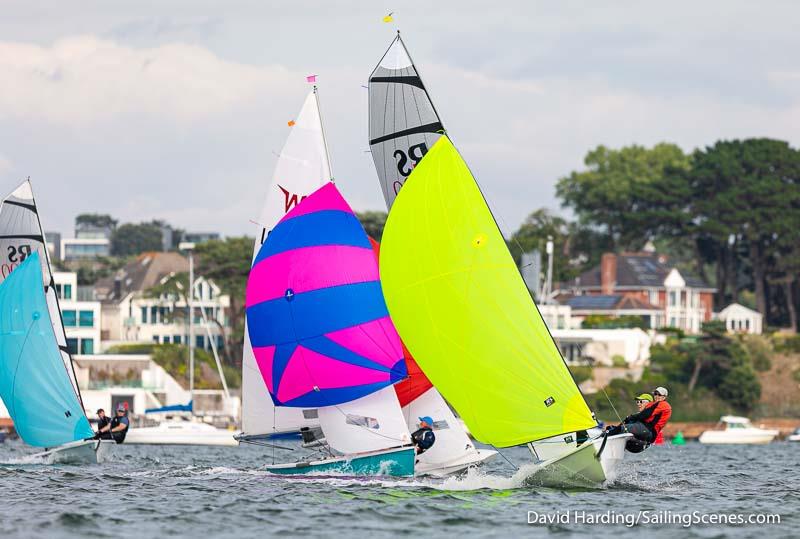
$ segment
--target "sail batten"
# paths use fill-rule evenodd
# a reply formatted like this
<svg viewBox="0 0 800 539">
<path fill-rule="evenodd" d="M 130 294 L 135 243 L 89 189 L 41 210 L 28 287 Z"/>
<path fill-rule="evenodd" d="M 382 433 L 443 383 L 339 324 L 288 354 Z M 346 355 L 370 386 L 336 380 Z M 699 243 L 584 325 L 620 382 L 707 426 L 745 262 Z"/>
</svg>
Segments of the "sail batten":
<svg viewBox="0 0 800 539">
<path fill-rule="evenodd" d="M 392 208 L 384 231 L 380 263 L 381 278 L 388 308 L 400 336 L 434 386 L 454 406 L 477 439 L 503 448 L 591 427 L 596 423 L 560 354 L 519 273 L 503 237 L 471 173 L 446 136 L 440 138 L 412 174 Z"/>
</svg>

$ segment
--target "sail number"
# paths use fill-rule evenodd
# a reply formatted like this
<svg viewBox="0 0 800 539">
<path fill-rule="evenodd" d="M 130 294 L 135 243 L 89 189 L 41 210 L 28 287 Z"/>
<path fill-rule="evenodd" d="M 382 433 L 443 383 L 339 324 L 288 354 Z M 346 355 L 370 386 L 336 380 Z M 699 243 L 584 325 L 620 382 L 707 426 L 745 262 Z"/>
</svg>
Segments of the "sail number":
<svg viewBox="0 0 800 539">
<path fill-rule="evenodd" d="M 409 176 L 415 167 L 428 151 L 425 141 L 418 144 L 410 146 L 407 151 L 399 149 L 394 152 L 393 155 L 397 161 L 397 169 L 400 175 L 405 178 Z M 396 194 L 403 182 L 397 181 L 394 184 Z"/>
<path fill-rule="evenodd" d="M 32 253 L 32 247 L 28 244 L 23 244 L 18 246 L 11 245 L 7 247 L 7 256 L 8 262 L 0 263 L 0 274 L 4 278 L 8 277 L 13 270 Z"/>
</svg>

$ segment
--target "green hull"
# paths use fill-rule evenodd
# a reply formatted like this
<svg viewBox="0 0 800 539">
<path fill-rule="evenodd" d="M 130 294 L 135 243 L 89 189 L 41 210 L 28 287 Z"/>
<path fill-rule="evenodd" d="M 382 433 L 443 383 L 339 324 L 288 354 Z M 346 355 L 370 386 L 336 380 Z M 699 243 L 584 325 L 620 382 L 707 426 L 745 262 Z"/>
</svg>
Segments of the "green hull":
<svg viewBox="0 0 800 539">
<path fill-rule="evenodd" d="M 277 474 L 292 475 L 313 473 L 318 474 L 329 474 L 363 476 L 413 476 L 416 454 L 414 448 L 405 448 L 354 456 L 349 456 L 306 462 L 267 466 L 267 471 Z"/>
</svg>

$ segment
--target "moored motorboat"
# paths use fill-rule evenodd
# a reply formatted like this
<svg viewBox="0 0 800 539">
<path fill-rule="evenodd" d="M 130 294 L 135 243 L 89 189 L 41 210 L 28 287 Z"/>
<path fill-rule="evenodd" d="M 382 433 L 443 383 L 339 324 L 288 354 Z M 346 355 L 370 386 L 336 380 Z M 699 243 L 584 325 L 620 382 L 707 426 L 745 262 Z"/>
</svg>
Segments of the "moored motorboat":
<svg viewBox="0 0 800 539">
<path fill-rule="evenodd" d="M 753 426 L 748 418 L 737 416 L 722 416 L 720 422 L 724 424 L 726 428 L 719 430 L 709 430 L 702 433 L 699 438 L 699 442 L 705 444 L 767 444 L 773 441 L 779 434 L 779 430 L 765 429 Z"/>
<path fill-rule="evenodd" d="M 218 428 L 208 424 L 186 418 L 172 418 L 161 421 L 157 426 L 130 429 L 125 440 L 125 444 L 156 445 L 192 445 L 215 446 L 237 446 L 238 442 L 235 438 L 239 433 L 231 430 Z"/>
</svg>

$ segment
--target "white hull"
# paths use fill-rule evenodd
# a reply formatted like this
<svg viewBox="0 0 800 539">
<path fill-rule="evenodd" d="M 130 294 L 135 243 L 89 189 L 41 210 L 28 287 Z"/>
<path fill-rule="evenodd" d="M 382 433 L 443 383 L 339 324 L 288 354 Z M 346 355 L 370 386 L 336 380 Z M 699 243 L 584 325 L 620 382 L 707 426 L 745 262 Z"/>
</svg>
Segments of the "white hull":
<svg viewBox="0 0 800 539">
<path fill-rule="evenodd" d="M 748 428 L 746 429 L 733 429 L 703 432 L 699 438 L 699 442 L 705 444 L 767 444 L 773 441 L 778 435 L 780 431 L 774 430 L 768 430 L 757 428 Z"/>
<path fill-rule="evenodd" d="M 40 460 L 45 464 L 94 464 L 101 463 L 107 460 L 113 452 L 117 442 L 110 440 L 88 440 L 72 442 L 44 452 L 35 454 L 30 457 L 31 460 Z"/>
<path fill-rule="evenodd" d="M 139 428 L 130 428 L 125 440 L 125 445 L 193 445 L 216 446 L 238 446 L 238 441 L 234 438 L 239 432 L 216 428 L 210 425 L 186 421 L 166 421 L 155 427 Z"/>
<path fill-rule="evenodd" d="M 793 434 L 787 437 L 787 441 L 796 442 L 800 442 L 800 434 Z"/>
<path fill-rule="evenodd" d="M 443 477 L 461 472 L 471 467 L 478 466 L 498 455 L 496 450 L 476 449 L 475 451 L 463 454 L 457 458 L 446 462 L 439 462 L 431 463 L 420 460 L 415 467 L 415 475 L 420 476 L 424 476 Z"/>
<path fill-rule="evenodd" d="M 604 447 L 602 437 L 582 445 L 560 456 L 546 460 L 537 464 L 535 470 L 525 478 L 525 484 L 558 488 L 583 487 L 594 488 L 599 487 L 608 482 L 614 481 L 617 476 L 619 466 L 624 458 L 626 441 L 633 436 L 627 433 L 608 437 Z M 597 454 L 603 449 L 599 459 Z"/>
</svg>

